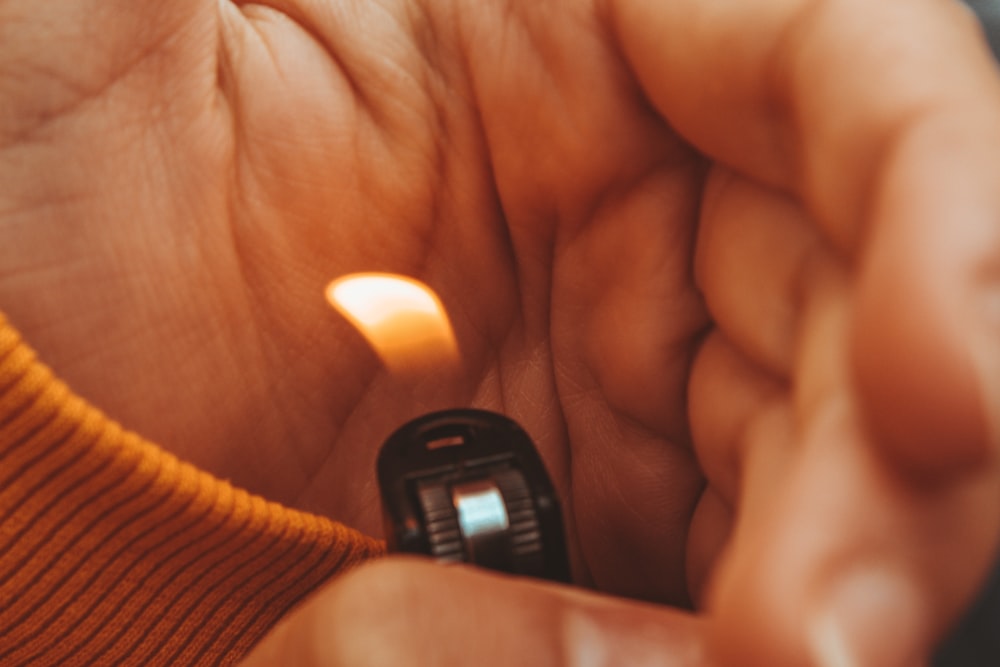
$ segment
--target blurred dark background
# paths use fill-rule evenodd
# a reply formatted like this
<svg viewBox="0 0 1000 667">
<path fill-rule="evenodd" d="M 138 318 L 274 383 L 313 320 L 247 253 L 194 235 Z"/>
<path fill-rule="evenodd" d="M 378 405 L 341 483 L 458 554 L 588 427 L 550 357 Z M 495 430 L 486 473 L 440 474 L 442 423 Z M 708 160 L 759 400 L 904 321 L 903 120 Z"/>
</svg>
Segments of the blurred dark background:
<svg viewBox="0 0 1000 667">
<path fill-rule="evenodd" d="M 1000 667 L 1000 562 L 994 569 L 991 581 L 950 638 L 941 647 L 933 663 L 933 667 Z M 984 26 L 987 37 L 995 55 L 1000 59 L 1000 0 L 965 0 L 979 15 Z"/>
<path fill-rule="evenodd" d="M 995 54 L 1000 55 L 1000 0 L 966 0 L 966 3 L 972 7 L 979 16 L 986 29 L 987 36 Z"/>
</svg>

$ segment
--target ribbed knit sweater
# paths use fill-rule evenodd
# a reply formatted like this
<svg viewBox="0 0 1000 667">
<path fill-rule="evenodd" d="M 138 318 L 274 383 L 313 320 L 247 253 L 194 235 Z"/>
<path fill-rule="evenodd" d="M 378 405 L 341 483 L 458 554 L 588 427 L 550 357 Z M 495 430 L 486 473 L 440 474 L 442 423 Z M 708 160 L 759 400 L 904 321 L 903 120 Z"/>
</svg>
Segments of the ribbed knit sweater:
<svg viewBox="0 0 1000 667">
<path fill-rule="evenodd" d="M 123 428 L 71 392 L 37 357 L 0 315 L 0 665 L 223 665 L 235 663 L 293 605 L 329 577 L 382 552 L 382 544 L 327 519 L 293 510 L 252 495 L 193 467 Z"/>
</svg>

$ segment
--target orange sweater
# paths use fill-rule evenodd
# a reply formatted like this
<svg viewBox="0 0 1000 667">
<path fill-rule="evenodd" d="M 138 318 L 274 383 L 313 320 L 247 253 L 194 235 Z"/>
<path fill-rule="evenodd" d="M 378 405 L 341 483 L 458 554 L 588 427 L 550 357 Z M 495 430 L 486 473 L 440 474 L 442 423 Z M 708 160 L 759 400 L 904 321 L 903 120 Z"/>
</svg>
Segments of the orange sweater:
<svg viewBox="0 0 1000 667">
<path fill-rule="evenodd" d="M 294 604 L 332 575 L 382 552 L 381 544 L 329 520 L 270 503 L 204 473 L 118 426 L 72 393 L 36 357 L 0 315 L 0 665 L 222 665 L 235 663 Z"/>
</svg>

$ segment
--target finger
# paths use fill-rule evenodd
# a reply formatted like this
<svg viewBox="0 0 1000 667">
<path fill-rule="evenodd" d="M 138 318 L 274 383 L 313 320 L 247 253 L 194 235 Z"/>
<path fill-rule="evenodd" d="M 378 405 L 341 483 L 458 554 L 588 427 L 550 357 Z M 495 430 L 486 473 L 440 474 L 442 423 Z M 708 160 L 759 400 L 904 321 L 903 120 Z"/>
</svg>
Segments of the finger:
<svg viewBox="0 0 1000 667">
<path fill-rule="evenodd" d="M 980 583 L 994 545 L 981 523 L 971 520 L 983 506 L 997 506 L 996 489 L 981 485 L 934 499 L 915 492 L 870 459 L 870 449 L 843 447 L 843 440 L 857 435 L 846 424 L 824 438 L 816 437 L 808 445 L 820 449 L 795 465 L 779 486 L 772 478 L 765 512 L 760 512 L 753 531 L 740 525 L 716 585 L 711 607 L 721 630 L 713 644 L 723 665 L 811 665 L 818 667 L 900 666 L 923 663 L 935 643 Z M 993 511 L 983 522 L 998 520 Z"/>
<path fill-rule="evenodd" d="M 716 167 L 706 189 L 698 233 L 695 270 L 696 281 L 703 293 L 711 315 L 717 326 L 753 361 L 779 377 L 790 377 L 800 297 L 800 279 L 821 246 L 819 238 L 805 213 L 787 196 L 759 185 L 732 171 Z"/>
<path fill-rule="evenodd" d="M 692 368 L 688 391 L 689 411 L 694 445 L 699 464 L 709 483 L 729 505 L 735 504 L 738 500 L 745 439 L 755 420 L 775 401 L 787 397 L 788 389 L 786 385 L 748 361 L 745 356 L 717 330 L 709 335 L 700 348 Z"/>
<path fill-rule="evenodd" d="M 702 495 L 692 517 L 688 538 L 687 553 L 687 576 L 688 590 L 697 608 L 703 607 L 706 602 L 706 591 L 711 574 L 727 544 L 732 530 L 733 514 L 731 506 L 712 488 L 708 486 Z"/>
<path fill-rule="evenodd" d="M 983 471 L 962 485 L 926 486 L 902 475 L 874 450 L 851 397 L 845 333 L 849 325 L 849 291 L 843 272 L 831 266 L 815 276 L 805 314 L 796 385 L 796 445 L 778 466 L 762 440 L 749 447 L 744 482 L 745 500 L 740 523 L 713 592 L 712 605 L 718 614 L 720 633 L 713 645 L 721 660 L 753 665 L 815 665 L 819 667 L 877 665 L 889 667 L 917 664 L 926 659 L 934 643 L 980 583 L 996 547 L 995 527 L 1000 521 L 1000 490 L 995 469 Z"/>
<path fill-rule="evenodd" d="M 417 560 L 389 560 L 355 571 L 314 596 L 285 620 L 253 651 L 244 666 L 290 664 L 305 667 L 425 665 L 439 667 L 478 665 L 485 667 L 529 664 L 544 667 L 657 664 L 666 667 L 693 667 L 704 664 L 699 621 L 680 612 L 600 597 L 571 589 L 506 577 L 464 567 L 446 567 Z"/>
<path fill-rule="evenodd" d="M 904 666 L 924 663 L 937 640 L 980 584 L 995 547 L 989 526 L 999 520 L 992 508 L 985 517 L 980 510 L 997 506 L 997 489 L 989 480 L 944 494 L 923 494 L 906 485 L 863 447 L 844 447 L 844 440 L 857 436 L 857 425 L 841 424 L 826 437 L 815 436 L 807 446 L 816 448 L 786 474 L 780 485 L 772 477 L 766 504 L 752 530 L 741 525 L 719 578 L 711 606 L 722 630 L 713 644 L 723 665 L 811 665 L 818 667 Z"/>
<path fill-rule="evenodd" d="M 869 218 L 865 207 L 887 159 L 914 128 L 944 118 L 975 120 L 964 132 L 968 137 L 993 124 L 982 113 L 1000 102 L 1000 89 L 992 60 L 977 24 L 958 2 L 891 0 L 875 4 L 862 0 L 783 0 L 765 3 L 706 3 L 695 0 L 667 3 L 619 0 L 610 4 L 612 20 L 623 51 L 652 100 L 682 134 L 706 152 L 750 176 L 803 194 L 812 210 L 836 239 L 855 241 L 859 225 Z"/>
<path fill-rule="evenodd" d="M 689 530 L 686 560 L 689 592 L 698 606 L 703 606 L 719 558 L 729 543 L 734 517 L 733 507 L 738 506 L 741 531 L 754 529 L 754 516 L 762 512 L 766 514 L 768 493 L 793 450 L 792 422 L 788 387 L 754 365 L 718 332 L 713 332 L 706 339 L 696 357 L 689 386 L 689 409 L 696 454 L 709 484 L 698 503 Z"/>
<path fill-rule="evenodd" d="M 877 203 L 881 224 L 873 230 L 859 279 L 853 362 L 866 414 L 885 450 L 924 477 L 940 478 L 979 467 L 997 456 L 1000 443 L 1000 307 L 1000 143 L 1000 121 L 996 121 L 991 131 L 967 138 L 958 128 L 943 125 L 922 131 L 898 152 Z M 935 154 L 935 165 L 925 163 L 929 153 Z"/>
<path fill-rule="evenodd" d="M 787 0 L 767 3 L 705 3 L 694 0 L 666 3 L 620 0 L 610 5 L 618 38 L 648 95 L 674 126 L 700 148 L 747 175 L 796 193 L 832 240 L 856 257 L 863 270 L 860 311 L 855 329 L 856 365 L 866 417 L 878 435 L 877 444 L 927 474 L 944 475 L 951 469 L 981 462 L 997 439 L 996 390 L 984 376 L 998 377 L 996 347 L 983 342 L 996 336 L 995 310 L 997 286 L 996 192 L 1000 169 L 1000 83 L 978 26 L 960 3 L 933 1 Z"/>
</svg>

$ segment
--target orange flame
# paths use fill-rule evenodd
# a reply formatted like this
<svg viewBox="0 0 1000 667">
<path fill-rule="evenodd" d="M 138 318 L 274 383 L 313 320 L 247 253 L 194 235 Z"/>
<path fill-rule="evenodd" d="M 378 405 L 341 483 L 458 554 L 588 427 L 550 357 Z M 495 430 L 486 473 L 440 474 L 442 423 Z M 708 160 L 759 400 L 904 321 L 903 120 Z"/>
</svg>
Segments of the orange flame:
<svg viewBox="0 0 1000 667">
<path fill-rule="evenodd" d="M 333 281 L 327 287 L 325 292 L 328 302 L 359 330 L 390 371 L 408 373 L 432 369 L 443 371 L 454 367 L 458 359 L 458 346 L 449 318 L 439 298 L 428 286 L 412 278 L 386 273 L 361 273 L 344 276 Z"/>
</svg>

